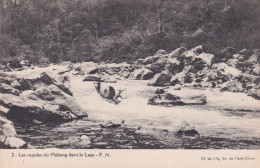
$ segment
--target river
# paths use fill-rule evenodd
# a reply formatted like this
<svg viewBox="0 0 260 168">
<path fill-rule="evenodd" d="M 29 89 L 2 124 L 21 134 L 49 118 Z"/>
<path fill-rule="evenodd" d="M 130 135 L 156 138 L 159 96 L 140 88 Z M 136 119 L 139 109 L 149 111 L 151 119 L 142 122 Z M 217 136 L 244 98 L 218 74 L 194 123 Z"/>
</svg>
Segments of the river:
<svg viewBox="0 0 260 168">
<path fill-rule="evenodd" d="M 218 89 L 204 89 L 184 88 L 180 90 L 173 90 L 178 95 L 203 94 L 207 96 L 207 105 L 166 107 L 160 106 L 147 105 L 148 98 L 153 95 L 157 87 L 148 86 L 146 81 L 123 80 L 116 83 L 104 84 L 112 86 L 116 89 L 126 89 L 126 95 L 127 99 L 123 99 L 120 104 L 116 105 L 108 102 L 101 98 L 96 91 L 92 82 L 82 82 L 83 77 L 71 75 L 71 89 L 77 102 L 88 112 L 88 118 L 53 125 L 37 124 L 25 126 L 16 125 L 17 134 L 30 144 L 32 148 L 114 148 L 118 149 L 139 148 L 188 149 L 260 149 L 260 101 L 252 98 L 243 93 L 233 93 L 225 92 L 221 93 Z M 176 135 L 177 131 L 181 128 L 184 123 L 188 123 L 192 126 L 199 132 L 200 136 L 196 137 L 180 136 Z M 104 124 L 110 121 L 117 123 L 125 123 L 123 129 L 101 129 L 100 124 Z M 89 142 L 82 142 L 82 136 L 88 137 Z"/>
</svg>

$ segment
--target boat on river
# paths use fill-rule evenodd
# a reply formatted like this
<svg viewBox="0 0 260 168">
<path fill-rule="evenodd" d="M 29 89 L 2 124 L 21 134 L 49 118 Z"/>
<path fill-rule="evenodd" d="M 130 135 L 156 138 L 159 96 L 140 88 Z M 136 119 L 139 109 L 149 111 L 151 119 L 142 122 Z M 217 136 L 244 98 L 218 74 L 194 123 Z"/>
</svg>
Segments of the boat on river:
<svg viewBox="0 0 260 168">
<path fill-rule="evenodd" d="M 105 100 L 110 103 L 116 104 L 120 103 L 120 101 L 116 101 L 114 98 L 116 94 L 115 90 L 112 86 L 104 87 L 106 88 L 100 87 L 99 89 L 98 83 L 94 83 L 95 88 L 99 95 Z"/>
</svg>

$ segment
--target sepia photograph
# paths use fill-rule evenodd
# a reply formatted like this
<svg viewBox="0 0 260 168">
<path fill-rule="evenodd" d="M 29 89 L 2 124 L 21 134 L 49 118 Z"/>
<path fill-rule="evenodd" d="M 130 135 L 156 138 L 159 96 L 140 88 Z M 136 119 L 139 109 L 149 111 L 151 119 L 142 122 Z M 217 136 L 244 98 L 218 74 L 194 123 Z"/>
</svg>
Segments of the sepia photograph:
<svg viewBox="0 0 260 168">
<path fill-rule="evenodd" d="M 43 151 L 49 149 L 98 149 L 104 151 L 119 149 L 134 151 L 148 149 L 153 152 L 166 149 L 170 151 L 181 150 L 260 150 L 260 0 L 255 0 L 0 0 L 0 154 L 7 149 L 23 149 Z M 59 157 L 59 153 L 49 153 L 53 157 Z M 109 151 L 102 156 L 110 156 Z M 247 160 L 255 160 L 249 156 Z M 208 158 L 200 157 L 200 161 Z"/>
</svg>

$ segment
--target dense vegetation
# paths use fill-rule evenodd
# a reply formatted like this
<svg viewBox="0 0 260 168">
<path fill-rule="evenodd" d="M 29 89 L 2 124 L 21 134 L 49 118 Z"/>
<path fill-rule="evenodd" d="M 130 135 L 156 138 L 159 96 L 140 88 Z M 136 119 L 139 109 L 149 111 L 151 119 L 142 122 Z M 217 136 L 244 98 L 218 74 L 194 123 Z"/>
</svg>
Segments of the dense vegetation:
<svg viewBox="0 0 260 168">
<path fill-rule="evenodd" d="M 209 52 L 214 53 L 228 46 L 234 47 L 238 50 L 245 48 L 259 48 L 260 42 L 260 0 L 254 0 L 146 0 L 2 0 L 0 5 L 0 54 L 1 62 L 9 61 L 13 59 L 18 60 L 27 59 L 35 63 L 69 61 L 75 62 L 84 61 L 110 61 L 117 62 L 126 61 L 130 62 L 138 58 L 148 56 L 153 54 L 159 49 L 163 49 L 169 51 L 181 46 L 192 47 L 202 44 Z"/>
</svg>

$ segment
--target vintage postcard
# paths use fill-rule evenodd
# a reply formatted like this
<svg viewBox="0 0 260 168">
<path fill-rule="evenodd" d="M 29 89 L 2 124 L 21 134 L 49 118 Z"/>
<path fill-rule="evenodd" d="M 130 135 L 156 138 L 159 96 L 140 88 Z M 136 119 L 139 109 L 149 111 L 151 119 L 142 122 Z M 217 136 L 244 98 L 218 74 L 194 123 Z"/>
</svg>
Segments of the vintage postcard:
<svg viewBox="0 0 260 168">
<path fill-rule="evenodd" d="M 158 167 L 245 167 L 255 168 L 260 167 L 260 0 L 78 0 L 1 0 L 0 5 L 0 168 L 23 167 Z"/>
</svg>

